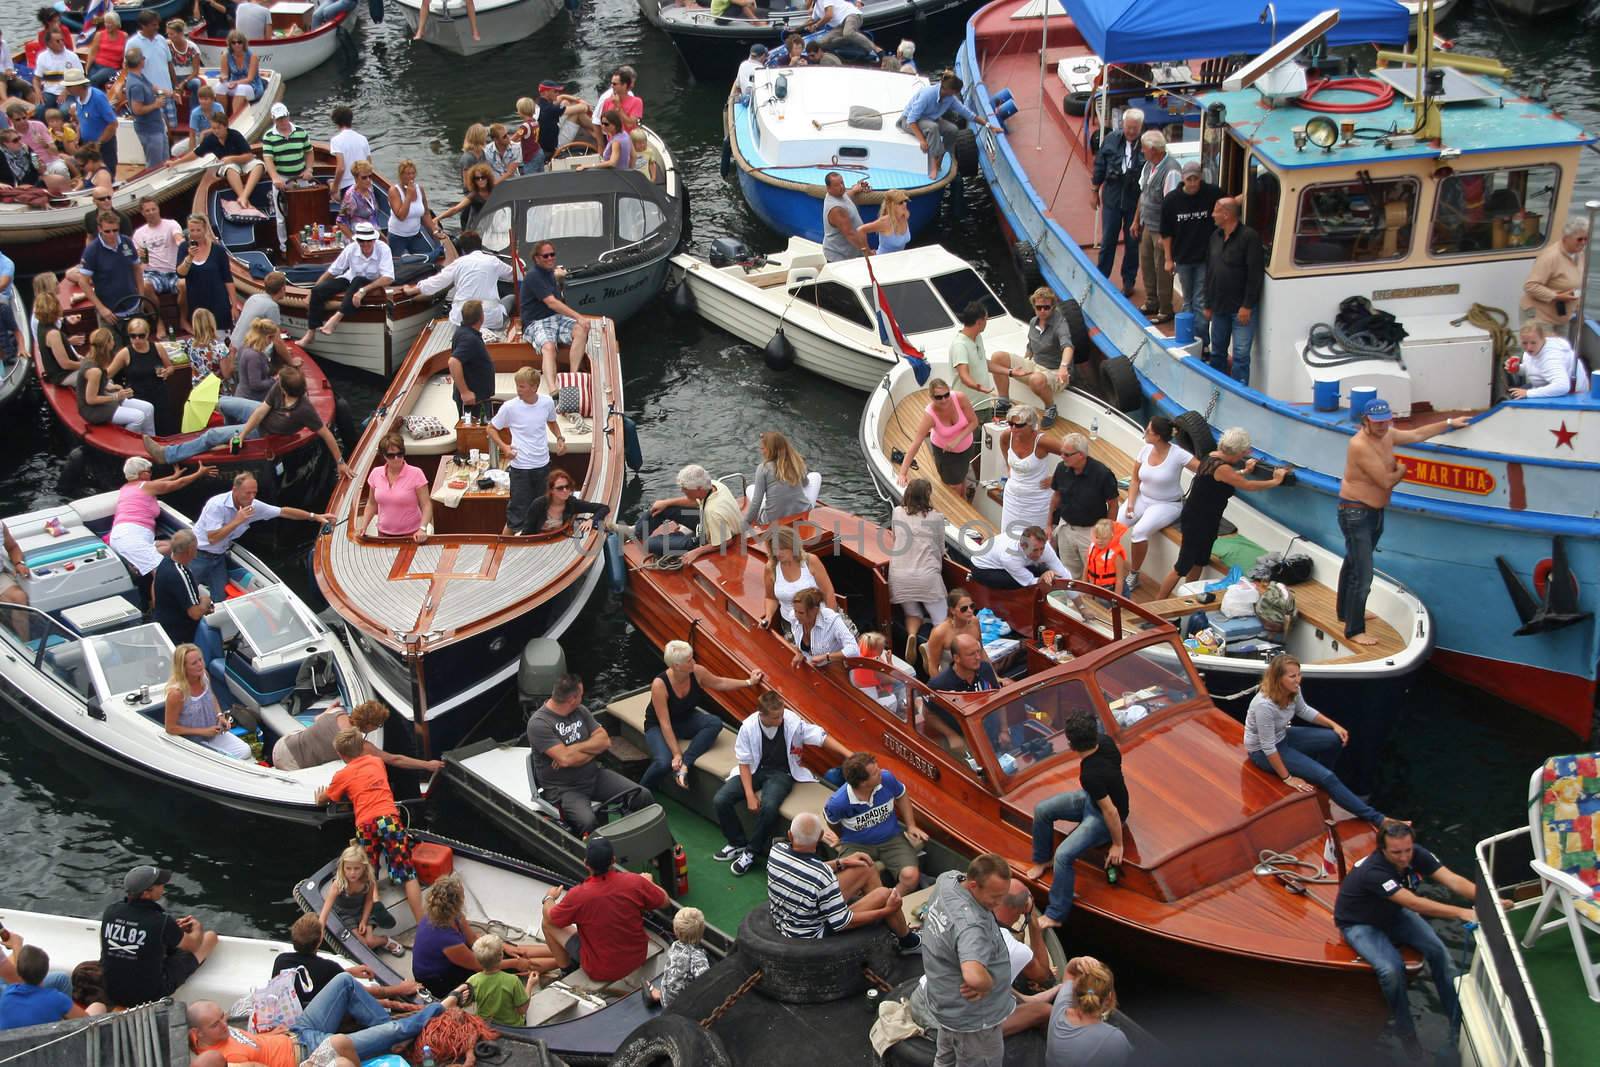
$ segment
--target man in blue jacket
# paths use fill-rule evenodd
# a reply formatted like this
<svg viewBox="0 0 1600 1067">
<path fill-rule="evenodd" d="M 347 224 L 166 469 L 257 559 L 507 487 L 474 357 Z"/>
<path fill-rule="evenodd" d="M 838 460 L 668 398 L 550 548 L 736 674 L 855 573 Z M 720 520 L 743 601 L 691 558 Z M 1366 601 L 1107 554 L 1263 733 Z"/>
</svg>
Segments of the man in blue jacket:
<svg viewBox="0 0 1600 1067">
<path fill-rule="evenodd" d="M 1145 114 L 1137 108 L 1128 108 L 1123 113 L 1121 128 L 1104 136 L 1093 165 L 1091 200 L 1102 212 L 1102 235 L 1097 267 L 1106 278 L 1111 278 L 1119 242 L 1123 244 L 1122 289 L 1124 296 L 1132 296 L 1139 266 L 1137 240 L 1131 228 L 1137 217 L 1139 194 L 1139 177 L 1145 161 L 1140 146 Z"/>
</svg>

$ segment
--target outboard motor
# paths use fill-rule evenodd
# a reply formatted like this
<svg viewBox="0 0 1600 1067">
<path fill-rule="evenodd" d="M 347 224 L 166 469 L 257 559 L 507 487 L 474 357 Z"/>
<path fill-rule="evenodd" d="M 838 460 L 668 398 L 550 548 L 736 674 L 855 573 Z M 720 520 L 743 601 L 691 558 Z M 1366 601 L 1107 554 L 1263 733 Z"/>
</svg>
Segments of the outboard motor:
<svg viewBox="0 0 1600 1067">
<path fill-rule="evenodd" d="M 722 268 L 750 261 L 753 257 L 747 245 L 742 241 L 733 237 L 720 237 L 712 240 L 709 251 L 709 261 L 714 268 Z"/>
<path fill-rule="evenodd" d="M 529 641 L 522 652 L 518 670 L 517 683 L 519 702 L 525 712 L 531 713 L 550 696 L 556 680 L 567 670 L 563 651 L 558 641 L 548 638 L 534 638 Z"/>
</svg>

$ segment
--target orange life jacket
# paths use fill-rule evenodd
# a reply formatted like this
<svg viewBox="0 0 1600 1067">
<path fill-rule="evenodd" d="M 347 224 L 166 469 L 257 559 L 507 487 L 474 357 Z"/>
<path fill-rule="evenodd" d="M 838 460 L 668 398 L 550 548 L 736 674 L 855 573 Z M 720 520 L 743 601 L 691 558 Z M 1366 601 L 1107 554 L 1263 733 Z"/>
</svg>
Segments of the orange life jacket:
<svg viewBox="0 0 1600 1067">
<path fill-rule="evenodd" d="M 1085 555 L 1085 569 L 1083 580 L 1098 587 L 1113 590 L 1117 588 L 1116 561 L 1120 558 L 1126 560 L 1126 553 L 1121 544 L 1122 537 L 1127 529 L 1122 523 L 1114 524 L 1112 539 L 1105 545 L 1091 545 Z"/>
</svg>

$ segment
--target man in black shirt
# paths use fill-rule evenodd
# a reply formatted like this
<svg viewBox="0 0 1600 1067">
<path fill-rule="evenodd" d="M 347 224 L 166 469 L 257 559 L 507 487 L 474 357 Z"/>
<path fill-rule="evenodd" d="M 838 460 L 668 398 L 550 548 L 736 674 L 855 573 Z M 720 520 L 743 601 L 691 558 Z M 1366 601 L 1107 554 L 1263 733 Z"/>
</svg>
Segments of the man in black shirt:
<svg viewBox="0 0 1600 1067">
<path fill-rule="evenodd" d="M 109 906 L 102 916 L 100 961 L 107 997 L 112 1007 L 133 1007 L 168 996 L 191 977 L 217 945 L 217 933 L 204 930 L 199 921 L 188 915 L 173 919 L 159 904 L 173 872 L 151 866 L 139 866 L 128 872 L 124 880 L 125 899 Z"/>
<path fill-rule="evenodd" d="M 194 642 L 198 622 L 213 609 L 210 595 L 190 573 L 187 566 L 196 558 L 197 540 L 191 530 L 180 530 L 171 538 L 170 553 L 155 569 L 153 584 L 153 618 L 167 633 L 174 645 Z"/>
<path fill-rule="evenodd" d="M 1210 239 L 1206 269 L 1204 317 L 1210 322 L 1210 349 L 1208 360 L 1214 368 L 1230 373 L 1236 381 L 1248 384 L 1250 358 L 1256 327 L 1254 315 L 1260 301 L 1264 276 L 1264 250 L 1259 234 L 1241 222 L 1239 201 L 1235 198 L 1223 197 L 1216 200 L 1212 217 L 1218 228 Z M 1231 367 L 1229 358 L 1230 342 L 1232 351 Z"/>
<path fill-rule="evenodd" d="M 1428 850 L 1416 844 L 1411 826 L 1391 819 L 1379 829 L 1378 848 L 1356 864 L 1339 887 L 1333 917 L 1345 941 L 1373 967 L 1390 1010 L 1396 1034 L 1409 1054 L 1420 1059 L 1422 1053 L 1407 999 L 1405 966 L 1399 946 L 1408 945 L 1421 952 L 1432 976 L 1444 1015 L 1456 1020 L 1459 1010 L 1450 955 L 1427 919 L 1440 918 L 1474 922 L 1475 911 L 1427 898 L 1418 892 L 1424 878 L 1430 878 L 1463 898 L 1475 899 L 1476 884 L 1448 869 Z"/>
<path fill-rule="evenodd" d="M 1193 313 L 1205 307 L 1204 292 L 1210 239 L 1216 228 L 1211 216 L 1216 203 L 1222 196 L 1221 188 L 1202 180 L 1200 162 L 1191 160 L 1183 165 L 1181 185 L 1162 200 L 1160 230 L 1165 258 L 1165 270 L 1176 275 L 1184 300 L 1183 311 Z"/>
<path fill-rule="evenodd" d="M 1076 858 L 1093 848 L 1109 843 L 1106 868 L 1119 865 L 1123 857 L 1124 825 L 1130 808 L 1120 752 L 1110 737 L 1101 734 L 1094 711 L 1080 710 L 1069 715 L 1063 729 L 1071 750 L 1080 754 L 1079 772 L 1081 788 L 1043 800 L 1035 808 L 1032 827 L 1032 856 L 1034 863 L 1025 877 L 1038 880 L 1050 866 L 1056 820 L 1065 820 L 1079 823 L 1054 850 L 1054 872 L 1047 907 L 1039 920 L 1042 927 L 1063 926 L 1072 906 Z"/>
<path fill-rule="evenodd" d="M 481 329 L 484 318 L 483 306 L 481 300 L 469 300 L 462 305 L 461 322 L 453 335 L 449 368 L 454 384 L 455 399 L 463 415 L 472 414 L 480 424 L 487 423 L 492 414 L 491 403 L 495 389 L 495 372 L 492 360 L 481 335 Z"/>
<path fill-rule="evenodd" d="M 1062 563 L 1075 575 L 1084 575 L 1087 554 L 1092 542 L 1092 528 L 1099 520 L 1116 516 L 1120 495 L 1116 477 L 1107 466 L 1089 455 L 1090 442 L 1083 434 L 1073 432 L 1063 439 L 1062 461 L 1052 474 L 1051 487 L 1054 491 L 1051 507 L 1052 521 L 1060 527 L 1057 542 Z"/>
<path fill-rule="evenodd" d="M 564 84 L 541 80 L 538 90 L 537 113 L 539 154 L 538 161 L 540 170 L 553 158 L 559 145 L 560 129 L 565 108 L 557 98 L 565 89 Z M 530 172 L 525 168 L 524 173 Z"/>
<path fill-rule="evenodd" d="M 295 990 L 302 1007 L 309 1005 L 313 998 L 341 973 L 347 973 L 359 979 L 372 979 L 372 971 L 361 965 L 345 967 L 317 953 L 324 934 L 318 915 L 308 913 L 300 916 L 291 927 L 289 939 L 295 951 L 282 953 L 275 958 L 271 972 L 272 978 L 286 970 L 304 968 L 304 977 L 296 979 Z M 391 986 L 366 985 L 367 991 L 382 1003 L 385 998 L 401 998 L 413 996 L 423 987 L 415 980 L 406 980 Z"/>
<path fill-rule="evenodd" d="M 929 685 L 932 690 L 969 693 L 999 689 L 999 684 L 993 666 L 984 659 L 982 646 L 978 639 L 968 634 L 960 634 L 954 642 L 951 666 L 931 679 Z"/>
</svg>

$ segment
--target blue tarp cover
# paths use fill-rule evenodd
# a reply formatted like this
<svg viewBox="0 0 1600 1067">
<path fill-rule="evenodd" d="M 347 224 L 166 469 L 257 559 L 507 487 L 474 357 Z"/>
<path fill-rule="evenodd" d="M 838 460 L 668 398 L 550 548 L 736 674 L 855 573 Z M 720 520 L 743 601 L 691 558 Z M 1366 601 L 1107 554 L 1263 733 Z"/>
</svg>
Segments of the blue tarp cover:
<svg viewBox="0 0 1600 1067">
<path fill-rule="evenodd" d="M 1255 55 L 1273 44 L 1272 26 L 1258 21 L 1267 0 L 1227 3 L 1217 8 L 1180 3 L 1170 0 L 1058 0 L 1096 54 L 1109 63 L 1196 59 L 1239 54 Z M 1327 9 L 1338 6 L 1342 15 L 1325 39 L 1333 46 L 1407 41 L 1411 16 L 1393 0 L 1278 0 L 1276 36 L 1279 41 L 1295 28 Z"/>
</svg>

